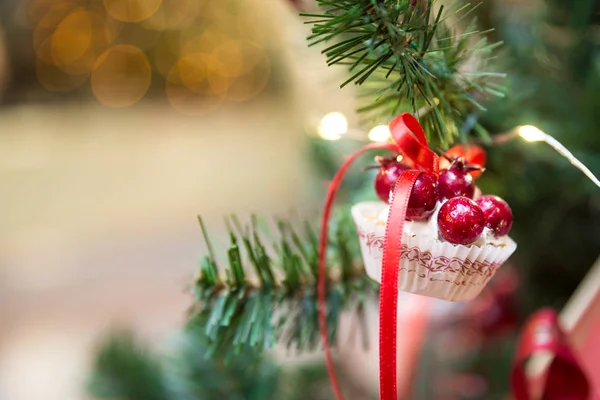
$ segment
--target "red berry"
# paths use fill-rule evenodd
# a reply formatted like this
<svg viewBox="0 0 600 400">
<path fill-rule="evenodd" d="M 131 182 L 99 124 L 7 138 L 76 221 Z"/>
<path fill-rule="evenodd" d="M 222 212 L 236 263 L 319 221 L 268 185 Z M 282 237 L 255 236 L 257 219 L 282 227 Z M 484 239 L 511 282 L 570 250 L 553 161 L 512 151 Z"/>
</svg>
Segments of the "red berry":
<svg viewBox="0 0 600 400">
<path fill-rule="evenodd" d="M 430 216 L 434 211 L 438 198 L 437 177 L 431 173 L 423 172 L 417 178 L 415 182 L 409 199 L 406 217 L 407 220 L 421 220 Z"/>
<path fill-rule="evenodd" d="M 396 158 L 377 158 L 377 160 L 381 165 L 377 174 L 375 177 L 375 190 L 379 198 L 386 203 L 388 203 L 391 189 L 392 189 L 395 182 L 403 171 L 409 169 L 409 167 L 402 163 L 397 161 Z"/>
<path fill-rule="evenodd" d="M 486 166 L 487 157 L 486 152 L 480 146 L 473 144 L 466 144 L 464 145 L 460 144 L 452 147 L 443 154 L 450 159 L 462 157 L 466 164 L 479 167 L 481 169 L 470 171 L 470 175 L 474 178 L 478 177 L 483 173 L 482 169 Z M 447 169 L 451 163 L 446 157 L 440 157 L 439 162 L 439 170 Z"/>
<path fill-rule="evenodd" d="M 439 190 L 440 199 L 448 199 L 459 196 L 463 196 L 472 199 L 474 194 L 474 186 L 473 179 L 461 158 L 455 160 L 449 168 L 441 172 L 438 180 L 439 186 L 438 190 Z"/>
<path fill-rule="evenodd" d="M 486 226 L 493 231 L 495 236 L 503 236 L 509 233 L 512 224 L 513 218 L 511 209 L 506 201 L 497 196 L 491 195 L 485 195 L 478 199 L 477 202 L 484 214 Z"/>
<path fill-rule="evenodd" d="M 474 201 L 466 197 L 454 197 L 443 204 L 438 213 L 438 226 L 441 236 L 447 241 L 454 244 L 461 244 L 465 245 L 473 242 L 482 234 L 485 224 L 485 218 L 482 210 Z"/>
</svg>

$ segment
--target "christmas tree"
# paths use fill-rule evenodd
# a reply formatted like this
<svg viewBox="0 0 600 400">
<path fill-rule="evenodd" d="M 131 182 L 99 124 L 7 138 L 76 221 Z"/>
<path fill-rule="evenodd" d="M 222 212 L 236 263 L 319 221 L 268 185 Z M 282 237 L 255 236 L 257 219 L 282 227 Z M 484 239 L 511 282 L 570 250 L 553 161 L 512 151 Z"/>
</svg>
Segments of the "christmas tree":
<svg viewBox="0 0 600 400">
<path fill-rule="evenodd" d="M 321 47 L 328 64 L 348 68 L 347 79 L 339 85 L 355 84 L 361 105 L 358 111 L 365 125 L 390 120 L 402 111 L 417 114 L 433 148 L 448 149 L 452 144 L 473 141 L 493 147 L 481 186 L 484 191 L 496 193 L 511 203 L 516 222 L 513 235 L 522 249 L 514 259 L 521 278 L 520 315 L 512 308 L 503 311 L 514 314 L 512 324 L 542 305 L 561 306 L 593 262 L 600 247 L 597 196 L 587 180 L 549 149 L 514 140 L 498 146 L 499 134 L 523 125 L 536 125 L 565 142 L 593 171 L 600 169 L 600 141 L 591 133 L 596 125 L 597 86 L 600 81 L 592 36 L 598 6 L 593 2 L 547 1 L 545 14 L 533 6 L 530 15 L 522 20 L 508 17 L 517 4 L 496 5 L 489 1 L 476 6 L 461 1 L 439 2 L 420 0 L 318 0 L 318 9 L 301 15 L 313 29 L 307 43 Z M 192 288 L 195 300 L 172 360 L 158 358 L 125 333 L 110 339 L 100 349 L 89 388 L 97 398 L 141 399 L 262 398 L 331 398 L 322 366 L 312 364 L 295 369 L 279 366 L 266 352 L 280 343 L 295 353 L 320 349 L 316 284 L 318 265 L 318 235 L 314 222 L 296 218 L 267 221 L 255 216 L 246 224 L 233 215 L 227 219 L 231 244 L 224 255 L 214 253 L 208 231 L 199 219 L 208 250 Z M 327 324 L 331 342 L 339 344 L 338 329 L 343 315 L 356 314 L 362 328 L 369 301 L 377 294 L 378 286 L 365 275 L 347 206 L 357 197 L 373 196 L 371 176 L 357 170 L 344 188 L 330 241 L 327 293 Z M 463 372 L 478 370 L 487 388 L 463 398 L 500 398 L 508 392 L 507 376 L 513 336 L 494 337 L 494 321 L 478 330 L 487 340 L 469 356 L 444 359 Z M 311 144 L 320 177 L 330 180 L 348 149 L 316 138 Z M 417 375 L 413 398 L 435 398 Z M 427 371 L 426 362 L 436 358 L 425 351 L 436 344 L 427 342 L 419 370 Z"/>
</svg>

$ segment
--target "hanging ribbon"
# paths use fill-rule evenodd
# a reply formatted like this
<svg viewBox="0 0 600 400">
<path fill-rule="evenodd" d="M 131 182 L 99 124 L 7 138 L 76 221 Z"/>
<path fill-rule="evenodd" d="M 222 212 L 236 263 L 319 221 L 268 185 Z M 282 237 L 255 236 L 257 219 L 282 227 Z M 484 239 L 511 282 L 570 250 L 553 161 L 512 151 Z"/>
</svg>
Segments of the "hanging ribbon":
<svg viewBox="0 0 600 400">
<path fill-rule="evenodd" d="M 511 378 L 512 389 L 515 400 L 529 400 L 533 398 L 544 400 L 587 400 L 590 396 L 590 387 L 589 382 L 568 343 L 565 333 L 561 328 L 556 313 L 550 309 L 544 309 L 534 314 L 526 324 L 520 339 Z M 539 397 L 533 397 L 531 393 L 531 385 L 526 375 L 525 366 L 528 359 L 533 356 L 542 353 L 551 353 L 553 357 L 542 379 L 542 392 Z"/>
<path fill-rule="evenodd" d="M 329 217 L 334 198 L 345 173 L 353 161 L 364 152 L 374 149 L 386 149 L 394 151 L 411 161 L 413 165 L 419 169 L 404 171 L 396 182 L 391 197 L 384 241 L 382 267 L 382 279 L 380 291 L 380 331 L 379 346 L 380 368 L 380 400 L 397 400 L 396 342 L 397 332 L 398 277 L 400 266 L 403 227 L 410 194 L 414 183 L 421 171 L 425 171 L 438 175 L 439 160 L 437 155 L 429 149 L 425 134 L 417 119 L 407 113 L 403 113 L 390 123 L 390 132 L 395 143 L 377 144 L 367 145 L 351 155 L 337 172 L 328 189 L 321 224 L 321 233 L 319 245 L 319 274 L 317 287 L 319 324 L 329 376 L 337 400 L 342 400 L 343 396 L 332 363 L 327 325 L 326 296 L 326 253 Z"/>
</svg>

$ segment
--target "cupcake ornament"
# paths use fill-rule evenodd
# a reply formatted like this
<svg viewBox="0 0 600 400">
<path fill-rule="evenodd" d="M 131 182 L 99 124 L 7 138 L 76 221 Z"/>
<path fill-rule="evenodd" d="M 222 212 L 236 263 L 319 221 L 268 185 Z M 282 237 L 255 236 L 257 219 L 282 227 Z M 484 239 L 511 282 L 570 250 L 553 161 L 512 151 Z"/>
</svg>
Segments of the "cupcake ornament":
<svg viewBox="0 0 600 400">
<path fill-rule="evenodd" d="M 356 224 L 366 271 L 371 278 L 382 284 L 382 293 L 390 286 L 396 297 L 398 290 L 451 301 L 470 301 L 478 295 L 500 267 L 516 249 L 516 243 L 508 236 L 512 223 L 512 213 L 509 205 L 498 196 L 482 194 L 475 184 L 475 177 L 479 177 L 484 170 L 486 155 L 479 146 L 455 146 L 441 158 L 428 148 L 423 129 L 412 115 L 405 113 L 395 119 L 389 126 L 396 143 L 380 145 L 397 153 L 389 158 L 376 157 L 379 167 L 373 186 L 380 202 L 362 202 L 352 206 L 352 214 Z"/>
<path fill-rule="evenodd" d="M 386 271 L 391 269 L 397 277 L 398 290 L 437 298 L 449 301 L 470 301 L 478 295 L 500 267 L 516 249 L 516 243 L 508 236 L 512 223 L 512 213 L 508 204 L 498 196 L 484 195 L 476 188 L 474 176 L 479 177 L 484 170 L 485 154 L 481 148 L 471 145 L 463 152 L 452 149 L 440 159 L 427 147 L 422 128 L 410 114 L 403 114 L 391 123 L 391 129 L 399 143 L 405 143 L 406 137 L 415 138 L 419 145 L 410 142 L 395 150 L 402 153 L 402 157 L 409 157 L 414 167 L 404 166 L 400 174 L 398 165 L 382 162 L 375 181 L 375 190 L 382 202 L 360 202 L 351 209 L 357 227 L 366 271 L 370 277 L 381 283 Z M 380 176 L 387 176 L 386 171 L 392 167 L 397 181 L 382 187 Z M 397 251 L 398 265 L 391 266 L 389 261 L 390 249 L 393 256 Z M 402 201 L 392 198 L 399 195 Z"/>
<path fill-rule="evenodd" d="M 512 213 L 508 204 L 500 197 L 482 194 L 474 181 L 484 170 L 486 155 L 479 146 L 451 148 L 441 160 L 428 146 L 425 134 L 417 119 L 405 112 L 389 124 L 393 143 L 374 143 L 364 147 L 348 157 L 331 182 L 326 199 L 322 221 L 319 248 L 319 277 L 317 291 L 319 302 L 319 319 L 326 358 L 331 369 L 325 305 L 325 289 L 326 253 L 329 217 L 335 194 L 346 171 L 358 156 L 373 149 L 385 149 L 393 151 L 396 156 L 376 159 L 380 163 L 373 187 L 381 201 L 375 202 L 361 202 L 353 206 L 351 212 L 356 224 L 366 273 L 380 284 L 380 371 L 392 371 L 380 375 L 381 390 L 393 392 L 395 385 L 395 352 L 397 306 L 399 290 L 454 302 L 470 301 L 479 294 L 502 265 L 516 249 L 516 243 L 508 236 L 512 223 Z M 337 380 L 331 379 L 335 391 L 340 394 Z"/>
</svg>

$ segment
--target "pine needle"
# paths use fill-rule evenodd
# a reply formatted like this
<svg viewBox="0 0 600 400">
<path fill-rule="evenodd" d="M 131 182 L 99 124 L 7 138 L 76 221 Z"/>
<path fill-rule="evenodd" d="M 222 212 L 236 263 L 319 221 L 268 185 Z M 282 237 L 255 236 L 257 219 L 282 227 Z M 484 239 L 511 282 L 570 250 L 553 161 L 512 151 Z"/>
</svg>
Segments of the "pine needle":
<svg viewBox="0 0 600 400">
<path fill-rule="evenodd" d="M 229 227 L 230 246 L 227 251 L 226 280 L 220 279 L 210 261 L 211 255 L 203 261 L 194 290 L 196 301 L 191 310 L 189 325 L 201 326 L 209 342 L 210 355 L 224 352 L 233 355 L 250 348 L 260 351 L 271 349 L 278 342 L 300 351 L 316 349 L 320 343 L 317 313 L 316 280 L 317 276 L 317 235 L 314 229 L 305 223 L 303 235 L 293 225 L 291 221 L 283 219 L 277 221 L 279 235 L 272 247 L 277 250 L 269 253 L 264 244 L 264 236 L 258 228 L 260 221 L 254 216 L 250 226 L 243 227 L 235 217 L 231 219 L 236 229 Z M 340 219 L 332 230 L 332 256 L 337 262 L 328 272 L 327 319 L 332 342 L 336 337 L 340 313 L 345 310 L 356 310 L 377 287 L 366 275 L 362 266 L 356 237 L 347 233 L 352 231 L 352 221 Z M 256 272 L 256 280 L 250 281 L 246 274 L 251 268 Z M 244 255 L 239 243 L 243 243 Z"/>
<path fill-rule="evenodd" d="M 323 12 L 303 15 L 313 19 L 306 22 L 313 26 L 309 41 L 310 45 L 326 42 L 334 42 L 322 51 L 327 57 L 327 65 L 346 65 L 351 74 L 339 87 L 354 83 L 360 87 L 360 96 L 365 102 L 359 106 L 358 111 L 365 114 L 362 121 L 390 120 L 403 111 L 416 112 L 420 107 L 438 105 L 435 111 L 425 116 L 422 121 L 432 145 L 446 148 L 458 138 L 466 117 L 475 111 L 484 111 L 485 107 L 472 92 L 475 91 L 498 97 L 504 96 L 504 92 L 489 79 L 503 79 L 503 74 L 493 71 L 484 71 L 490 57 L 485 57 L 474 63 L 476 55 L 488 54 L 501 44 L 488 44 L 484 36 L 491 31 L 479 31 L 474 19 L 463 32 L 455 32 L 448 26 L 470 16 L 480 3 L 474 5 L 457 0 L 448 7 L 434 7 L 435 1 L 428 1 L 424 10 L 411 6 L 411 1 L 385 0 L 347 0 L 341 1 L 317 0 Z M 477 64 L 474 72 L 469 72 L 465 66 Z"/>
</svg>

